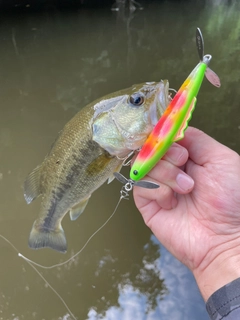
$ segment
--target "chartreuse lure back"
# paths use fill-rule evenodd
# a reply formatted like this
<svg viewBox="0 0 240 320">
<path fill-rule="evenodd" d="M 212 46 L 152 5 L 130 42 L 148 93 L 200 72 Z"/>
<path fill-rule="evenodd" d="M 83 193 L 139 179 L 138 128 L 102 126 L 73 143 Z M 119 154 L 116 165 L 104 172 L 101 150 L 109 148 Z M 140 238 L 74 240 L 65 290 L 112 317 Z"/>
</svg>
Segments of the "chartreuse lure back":
<svg viewBox="0 0 240 320">
<path fill-rule="evenodd" d="M 204 49 L 203 37 L 199 28 L 197 28 L 196 37 L 196 42 L 200 61 L 196 67 L 192 71 L 182 85 L 172 100 L 162 116 L 147 139 L 134 162 L 130 172 L 130 179 L 137 181 L 143 178 L 156 164 L 164 155 L 173 143 L 183 138 L 185 130 L 188 126 L 188 123 L 191 118 L 197 99 L 197 95 L 202 83 L 204 76 L 205 75 L 210 82 L 216 87 L 220 87 L 220 81 L 218 77 L 208 66 L 211 59 L 211 55 L 203 55 Z"/>
</svg>

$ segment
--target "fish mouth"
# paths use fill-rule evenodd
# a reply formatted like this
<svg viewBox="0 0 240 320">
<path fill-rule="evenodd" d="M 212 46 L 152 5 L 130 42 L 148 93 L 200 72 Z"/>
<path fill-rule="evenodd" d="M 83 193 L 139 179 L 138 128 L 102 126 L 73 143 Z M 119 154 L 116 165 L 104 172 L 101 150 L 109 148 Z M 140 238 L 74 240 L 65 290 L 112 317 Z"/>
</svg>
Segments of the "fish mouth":
<svg viewBox="0 0 240 320">
<path fill-rule="evenodd" d="M 168 105 L 170 101 L 169 87 L 169 83 L 168 80 L 161 80 L 161 81 L 157 87 L 156 90 L 157 90 L 156 97 L 150 108 L 150 114 L 149 112 L 150 120 L 151 124 L 154 126 L 156 125 L 161 116 L 164 112 Z"/>
</svg>

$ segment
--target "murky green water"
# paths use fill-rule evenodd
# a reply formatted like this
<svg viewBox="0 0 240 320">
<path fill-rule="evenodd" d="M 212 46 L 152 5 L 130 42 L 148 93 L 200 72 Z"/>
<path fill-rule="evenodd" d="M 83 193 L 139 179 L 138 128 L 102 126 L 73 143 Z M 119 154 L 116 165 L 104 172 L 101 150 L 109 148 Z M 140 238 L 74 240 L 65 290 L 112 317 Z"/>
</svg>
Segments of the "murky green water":
<svg viewBox="0 0 240 320">
<path fill-rule="evenodd" d="M 68 253 L 64 255 L 48 250 L 32 251 L 27 247 L 28 236 L 40 206 L 40 198 L 30 205 L 24 202 L 22 185 L 27 173 L 43 160 L 57 134 L 68 120 L 83 106 L 98 97 L 136 83 L 168 79 L 171 87 L 177 89 L 198 61 L 195 45 L 195 28 L 200 27 L 204 35 L 206 52 L 213 55 L 211 66 L 221 78 L 222 87 L 218 90 L 205 81 L 198 97 L 198 103 L 191 124 L 207 132 L 223 143 L 240 152 L 239 61 L 240 37 L 239 6 L 233 1 L 229 3 L 220 0 L 204 5 L 201 1 L 175 2 L 150 1 L 143 3 L 144 10 L 130 14 L 128 10 L 124 12 L 111 12 L 110 7 L 82 9 L 66 12 L 62 11 L 9 14 L 2 17 L 0 28 L 0 200 L 0 233 L 9 239 L 21 253 L 43 265 L 51 265 L 65 260 L 78 251 L 92 234 L 101 226 L 111 214 L 118 200 L 121 186 L 116 180 L 110 185 L 105 185 L 95 192 L 83 215 L 73 223 L 66 217 L 63 223 L 68 242 Z M 90 242 L 83 252 L 72 262 L 62 267 L 41 271 L 44 276 L 65 301 L 77 319 L 105 319 L 109 320 L 124 319 L 153 320 L 157 319 L 200 320 L 208 319 L 204 304 L 191 274 L 160 245 L 144 224 L 132 200 L 123 201 L 112 219 Z M 72 319 L 64 305 L 36 273 L 4 240 L 0 239 L 0 320 L 35 319 L 39 320 Z"/>
</svg>

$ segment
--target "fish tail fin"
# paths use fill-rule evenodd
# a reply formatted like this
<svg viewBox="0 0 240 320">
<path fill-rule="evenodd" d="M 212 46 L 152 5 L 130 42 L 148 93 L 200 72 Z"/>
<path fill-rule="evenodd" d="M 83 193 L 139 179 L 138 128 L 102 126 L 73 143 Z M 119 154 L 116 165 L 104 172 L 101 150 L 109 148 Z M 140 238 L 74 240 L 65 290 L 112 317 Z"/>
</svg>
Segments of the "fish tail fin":
<svg viewBox="0 0 240 320">
<path fill-rule="evenodd" d="M 42 248 L 47 247 L 60 252 L 65 253 L 67 250 L 67 243 L 66 238 L 64 232 L 60 223 L 56 229 L 49 228 L 45 227 L 40 224 L 36 220 L 33 225 L 31 232 L 30 231 L 29 241 L 28 243 L 30 248 L 34 249 L 38 249 Z"/>
</svg>

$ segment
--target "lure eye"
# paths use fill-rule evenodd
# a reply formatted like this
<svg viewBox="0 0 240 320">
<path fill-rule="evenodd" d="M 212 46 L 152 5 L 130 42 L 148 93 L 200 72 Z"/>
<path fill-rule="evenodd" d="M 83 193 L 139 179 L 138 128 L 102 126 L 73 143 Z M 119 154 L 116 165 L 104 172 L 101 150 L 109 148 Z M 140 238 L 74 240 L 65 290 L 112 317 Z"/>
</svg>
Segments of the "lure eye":
<svg viewBox="0 0 240 320">
<path fill-rule="evenodd" d="M 138 93 L 133 93 L 130 97 L 129 99 L 130 103 L 134 106 L 140 106 L 142 105 L 144 101 L 144 97 L 143 94 L 136 92 Z"/>
<path fill-rule="evenodd" d="M 138 171 L 136 170 L 134 170 L 133 173 L 134 175 L 138 175 Z"/>
</svg>

